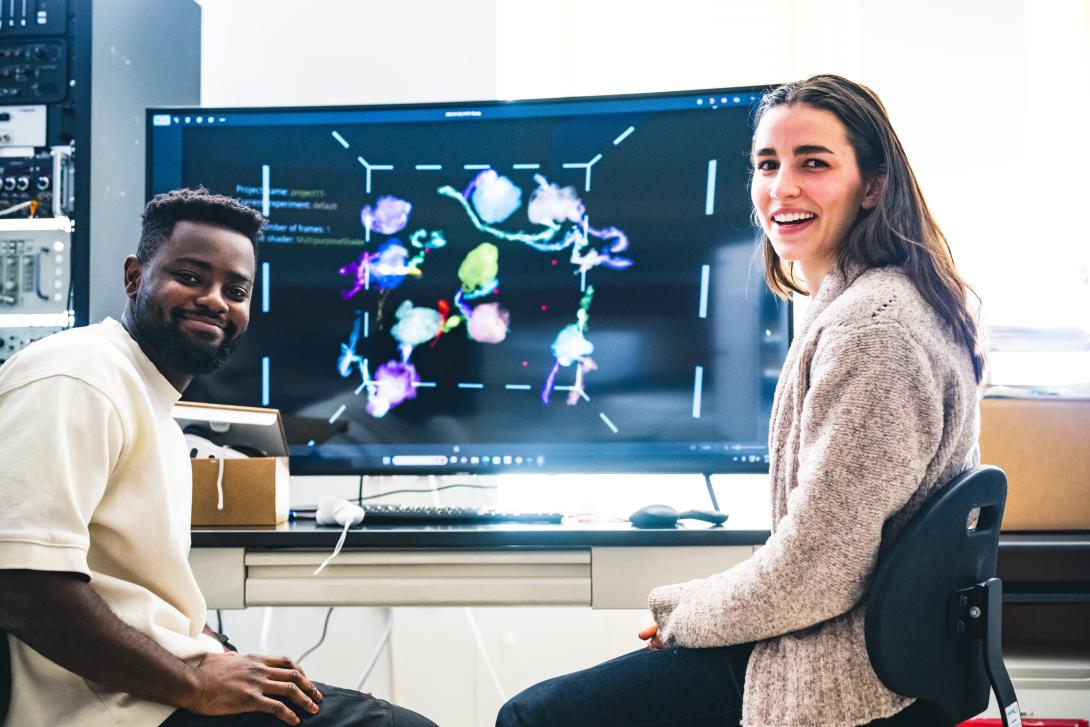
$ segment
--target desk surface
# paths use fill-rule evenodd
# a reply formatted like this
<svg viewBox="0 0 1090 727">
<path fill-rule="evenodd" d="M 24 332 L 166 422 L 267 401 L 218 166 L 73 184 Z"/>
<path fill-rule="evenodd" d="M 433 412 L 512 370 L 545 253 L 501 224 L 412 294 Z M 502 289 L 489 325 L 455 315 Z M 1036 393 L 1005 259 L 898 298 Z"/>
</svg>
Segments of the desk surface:
<svg viewBox="0 0 1090 727">
<path fill-rule="evenodd" d="M 515 547 L 579 548 L 604 546 L 613 547 L 710 546 L 749 546 L 763 544 L 769 536 L 768 530 L 744 530 L 721 527 L 698 526 L 669 529 L 637 529 L 626 523 L 588 524 L 402 525 L 360 525 L 350 529 L 345 544 L 346 549 L 379 548 L 480 548 Z M 287 522 L 277 527 L 196 528 L 192 532 L 192 547 L 197 548 L 240 547 L 251 549 L 333 548 L 343 528 L 317 525 L 311 520 Z"/>
<path fill-rule="evenodd" d="M 345 544 L 346 549 L 373 548 L 397 548 L 596 547 L 727 546 L 751 546 L 764 544 L 770 534 L 769 530 L 731 528 L 729 523 L 724 527 L 697 525 L 666 529 L 637 529 L 625 523 L 555 524 L 422 525 L 360 525 L 350 529 Z M 341 527 L 319 526 L 312 520 L 300 520 L 276 526 L 193 528 L 191 545 L 195 548 L 241 547 L 251 549 L 331 548 L 341 536 Z M 1003 532 L 1000 537 L 1000 551 L 1035 550 L 1090 550 L 1090 532 Z"/>
</svg>

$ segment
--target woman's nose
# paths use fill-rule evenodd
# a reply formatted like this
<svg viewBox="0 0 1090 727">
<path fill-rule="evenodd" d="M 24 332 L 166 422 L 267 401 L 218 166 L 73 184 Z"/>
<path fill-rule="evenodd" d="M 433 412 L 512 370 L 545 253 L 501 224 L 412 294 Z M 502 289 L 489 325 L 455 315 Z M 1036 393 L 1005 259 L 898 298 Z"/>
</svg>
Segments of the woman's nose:
<svg viewBox="0 0 1090 727">
<path fill-rule="evenodd" d="M 801 190 L 797 181 L 792 171 L 781 167 L 772 183 L 770 190 L 770 194 L 773 199 L 783 199 L 795 197 L 799 195 Z"/>
</svg>

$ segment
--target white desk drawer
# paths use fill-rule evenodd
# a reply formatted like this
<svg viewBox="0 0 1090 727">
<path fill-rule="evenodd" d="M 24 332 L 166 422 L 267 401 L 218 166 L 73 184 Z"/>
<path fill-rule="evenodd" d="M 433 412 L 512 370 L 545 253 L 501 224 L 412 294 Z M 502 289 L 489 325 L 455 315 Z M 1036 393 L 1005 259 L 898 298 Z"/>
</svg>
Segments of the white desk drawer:
<svg viewBox="0 0 1090 727">
<path fill-rule="evenodd" d="M 317 577 L 312 573 L 328 555 L 328 551 L 254 552 L 246 554 L 246 606 L 294 606 L 313 605 L 346 606 L 590 605 L 590 554 L 587 550 L 517 552 L 479 551 L 423 552 L 408 551 L 340 553 Z"/>
</svg>

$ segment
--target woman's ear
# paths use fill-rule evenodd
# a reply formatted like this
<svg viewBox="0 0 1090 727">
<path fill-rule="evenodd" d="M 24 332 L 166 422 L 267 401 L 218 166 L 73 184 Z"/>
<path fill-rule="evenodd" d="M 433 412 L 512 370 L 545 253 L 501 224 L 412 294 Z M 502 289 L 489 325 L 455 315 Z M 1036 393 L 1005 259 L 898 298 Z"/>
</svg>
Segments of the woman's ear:
<svg viewBox="0 0 1090 727">
<path fill-rule="evenodd" d="M 885 185 L 887 177 L 885 170 L 883 169 L 873 176 L 870 181 L 866 184 L 864 191 L 864 197 L 861 204 L 862 209 L 870 210 L 876 207 L 881 198 Z"/>
<path fill-rule="evenodd" d="M 139 289 L 142 272 L 142 266 L 136 256 L 130 255 L 124 260 L 123 271 L 124 288 L 126 296 L 131 300 L 135 300 Z"/>
</svg>

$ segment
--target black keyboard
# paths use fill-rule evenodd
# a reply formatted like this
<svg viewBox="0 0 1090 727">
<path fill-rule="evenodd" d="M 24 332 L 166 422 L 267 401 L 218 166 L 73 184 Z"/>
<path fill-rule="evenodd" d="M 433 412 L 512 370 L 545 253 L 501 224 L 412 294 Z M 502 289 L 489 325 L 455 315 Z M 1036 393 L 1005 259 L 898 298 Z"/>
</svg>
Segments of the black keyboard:
<svg viewBox="0 0 1090 727">
<path fill-rule="evenodd" d="M 459 507 L 416 506 L 372 504 L 363 506 L 365 513 L 363 525 L 372 524 L 484 524 L 507 523 L 561 523 L 563 513 L 541 513 L 509 512 L 496 510 Z"/>
</svg>

